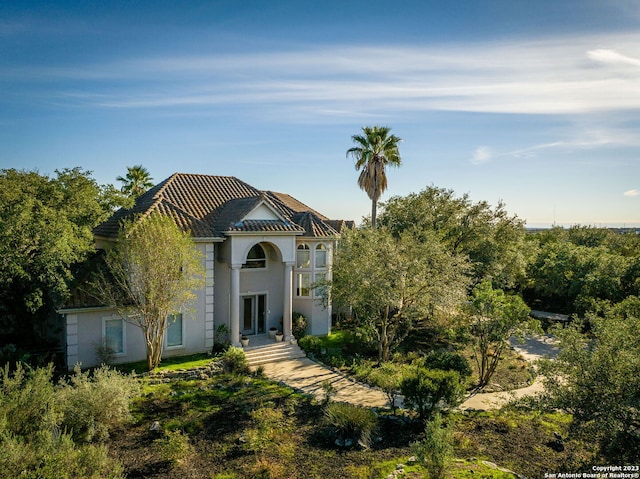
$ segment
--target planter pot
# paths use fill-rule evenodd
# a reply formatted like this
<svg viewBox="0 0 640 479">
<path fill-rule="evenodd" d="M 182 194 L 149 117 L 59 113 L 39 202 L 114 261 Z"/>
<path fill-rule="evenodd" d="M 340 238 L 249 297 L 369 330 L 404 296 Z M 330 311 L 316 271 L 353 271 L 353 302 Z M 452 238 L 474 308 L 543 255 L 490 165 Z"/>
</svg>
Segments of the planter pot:
<svg viewBox="0 0 640 479">
<path fill-rule="evenodd" d="M 283 335 L 281 334 L 277 334 L 275 335 L 275 339 L 278 343 L 279 342 L 283 341 Z"/>
<path fill-rule="evenodd" d="M 272 330 L 269 330 L 268 333 L 270 338 L 273 339 L 275 338 L 277 331 L 276 329 Z"/>
<path fill-rule="evenodd" d="M 243 347 L 247 347 L 249 344 L 249 340 L 248 338 L 246 339 L 241 339 L 240 341 Z"/>
</svg>

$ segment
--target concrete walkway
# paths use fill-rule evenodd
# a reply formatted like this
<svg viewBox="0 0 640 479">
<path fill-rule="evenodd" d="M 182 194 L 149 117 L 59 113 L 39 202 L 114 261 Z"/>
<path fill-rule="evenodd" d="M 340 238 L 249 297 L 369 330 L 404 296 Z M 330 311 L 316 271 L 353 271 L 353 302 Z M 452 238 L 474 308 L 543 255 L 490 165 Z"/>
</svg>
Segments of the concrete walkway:
<svg viewBox="0 0 640 479">
<path fill-rule="evenodd" d="M 543 378 L 539 375 L 530 386 L 510 391 L 487 393 L 476 393 L 469 396 L 459 407 L 461 410 L 472 409 L 497 409 L 503 406 L 512 400 L 521 398 L 525 396 L 535 396 L 543 391 Z M 510 340 L 511 347 L 526 360 L 533 363 L 538 360 L 546 358 L 553 359 L 556 357 L 559 351 L 556 340 L 552 337 L 548 335 L 540 336 L 526 336 L 524 343 L 520 343 L 517 339 L 512 337 Z"/>
<path fill-rule="evenodd" d="M 263 364 L 264 374 L 269 377 L 282 382 L 293 388 L 301 390 L 321 400 L 325 399 L 325 392 L 322 386 L 325 381 L 330 381 L 335 391 L 332 396 L 333 400 L 369 407 L 390 407 L 386 396 L 382 391 L 357 382 L 322 365 L 307 358 L 295 359 Z M 542 382 L 538 377 L 531 386 L 512 391 L 491 393 L 477 393 L 467 398 L 458 408 L 462 409 L 496 409 L 501 407 L 512 399 L 535 394 L 542 390 Z M 558 349 L 553 338 L 546 336 L 527 337 L 525 343 L 521 344 L 512 337 L 511 346 L 527 360 L 532 362 L 545 357 L 553 358 L 557 355 Z"/>
<path fill-rule="evenodd" d="M 332 400 L 339 402 L 344 402 L 367 407 L 390 407 L 385 394 L 381 391 L 350 379 L 308 358 L 295 359 L 263 364 L 264 374 L 270 378 L 283 382 L 293 388 L 301 390 L 314 396 L 319 400 L 324 400 L 326 394 L 322 384 L 326 381 L 330 382 L 334 390 Z"/>
</svg>

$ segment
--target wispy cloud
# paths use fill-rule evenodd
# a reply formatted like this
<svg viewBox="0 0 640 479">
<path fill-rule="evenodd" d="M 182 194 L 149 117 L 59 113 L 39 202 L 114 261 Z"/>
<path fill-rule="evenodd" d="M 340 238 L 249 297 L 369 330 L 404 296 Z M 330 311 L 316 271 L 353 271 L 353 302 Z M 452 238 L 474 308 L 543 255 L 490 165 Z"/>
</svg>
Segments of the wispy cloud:
<svg viewBox="0 0 640 479">
<path fill-rule="evenodd" d="M 486 146 L 478 146 L 475 150 L 471 159 L 471 163 L 475 165 L 486 163 L 492 158 L 493 154 L 490 148 Z"/>
<path fill-rule="evenodd" d="M 625 197 L 633 197 L 640 196 L 640 190 L 634 189 L 630 189 L 632 190 L 625 191 L 624 194 Z"/>
<path fill-rule="evenodd" d="M 618 64 L 629 65 L 633 66 L 640 67 L 640 60 L 626 56 L 614 50 L 604 49 L 595 49 L 597 50 L 588 51 L 587 54 L 588 57 L 595 61 L 610 64 Z"/>
<path fill-rule="evenodd" d="M 338 112 L 350 112 L 356 117 L 380 113 L 431 111 L 435 110 L 519 114 L 578 114 L 596 112 L 640 110 L 640 34 L 605 36 L 586 36 L 500 43 L 379 47 L 335 46 L 300 47 L 292 51 L 128 59 L 102 64 L 62 67 L 37 68 L 26 65 L 12 70 L 0 70 L 0 77 L 36 84 L 51 83 L 61 101 L 73 100 L 72 104 L 113 108 L 155 108 L 204 107 L 223 104 L 270 105 L 274 111 L 312 113 L 318 117 L 331 116 Z"/>
</svg>

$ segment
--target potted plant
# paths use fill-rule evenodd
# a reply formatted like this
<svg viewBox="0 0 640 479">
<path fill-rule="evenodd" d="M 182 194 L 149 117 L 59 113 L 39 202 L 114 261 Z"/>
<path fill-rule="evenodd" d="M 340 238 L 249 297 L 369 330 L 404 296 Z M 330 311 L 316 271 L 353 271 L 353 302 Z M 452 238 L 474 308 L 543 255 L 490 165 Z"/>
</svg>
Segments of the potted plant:
<svg viewBox="0 0 640 479">
<path fill-rule="evenodd" d="M 271 327 L 268 332 L 270 338 L 273 339 L 275 338 L 277 331 L 278 331 L 276 327 Z"/>
<path fill-rule="evenodd" d="M 283 335 L 282 331 L 278 330 L 275 335 L 275 340 L 279 342 L 283 341 Z"/>
<path fill-rule="evenodd" d="M 249 344 L 249 339 L 246 335 L 242 335 L 240 340 L 243 347 L 247 347 Z"/>
</svg>

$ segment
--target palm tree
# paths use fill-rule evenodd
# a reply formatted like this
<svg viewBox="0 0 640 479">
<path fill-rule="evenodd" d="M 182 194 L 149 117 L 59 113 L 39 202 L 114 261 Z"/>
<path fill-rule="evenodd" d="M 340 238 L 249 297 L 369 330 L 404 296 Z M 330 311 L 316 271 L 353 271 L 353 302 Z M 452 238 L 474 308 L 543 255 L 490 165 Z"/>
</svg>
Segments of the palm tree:
<svg viewBox="0 0 640 479">
<path fill-rule="evenodd" d="M 115 179 L 123 183 L 121 191 L 134 199 L 136 199 L 154 185 L 151 178 L 148 170 L 141 165 L 136 165 L 132 167 L 127 167 L 128 172 L 125 177 L 119 176 Z"/>
<path fill-rule="evenodd" d="M 387 179 L 385 171 L 386 166 L 401 166 L 401 160 L 398 145 L 402 140 L 394 135 L 389 135 L 391 128 L 375 126 L 371 127 L 363 127 L 363 135 L 352 135 L 352 141 L 357 144 L 346 152 L 347 157 L 351 156 L 355 161 L 355 170 L 361 170 L 358 180 L 359 187 L 366 192 L 372 202 L 371 225 L 375 228 L 376 220 L 377 203 L 381 195 L 387 188 Z"/>
</svg>

